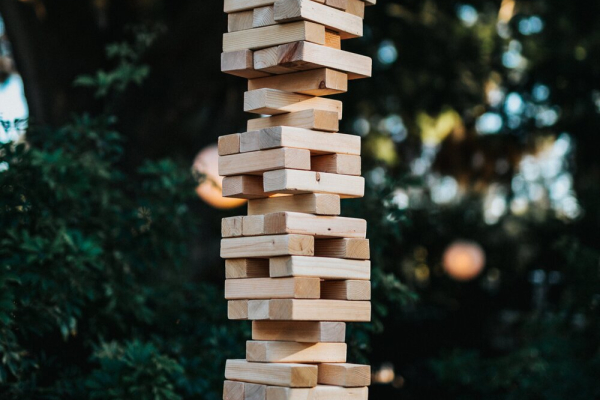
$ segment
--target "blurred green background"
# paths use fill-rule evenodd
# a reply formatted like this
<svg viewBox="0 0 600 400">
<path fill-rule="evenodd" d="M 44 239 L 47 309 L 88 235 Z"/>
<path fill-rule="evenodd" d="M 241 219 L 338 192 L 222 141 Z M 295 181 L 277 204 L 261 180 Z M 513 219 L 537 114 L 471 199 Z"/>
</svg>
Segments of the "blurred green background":
<svg viewBox="0 0 600 400">
<path fill-rule="evenodd" d="M 363 137 L 363 173 L 368 184 L 365 199 L 343 201 L 343 214 L 368 219 L 373 263 L 373 323 L 353 324 L 348 334 L 351 361 L 373 364 L 372 399 L 600 399 L 600 139 L 600 2 L 544 0 L 401 0 L 380 0 L 366 11 L 364 38 L 343 42 L 344 49 L 373 57 L 373 78 L 351 82 L 349 93 L 335 97 L 344 101 L 343 132 Z M 226 303 L 223 297 L 223 262 L 219 258 L 220 218 L 245 213 L 244 208 L 216 209 L 195 195 L 197 184 L 212 185 L 209 178 L 191 168 L 196 155 L 221 135 L 243 131 L 248 116 L 241 112 L 245 80 L 220 73 L 221 34 L 227 29 L 221 0 L 0 0 L 0 163 L 0 399 L 220 399 L 225 358 L 243 358 L 249 323 L 226 320 Z"/>
</svg>

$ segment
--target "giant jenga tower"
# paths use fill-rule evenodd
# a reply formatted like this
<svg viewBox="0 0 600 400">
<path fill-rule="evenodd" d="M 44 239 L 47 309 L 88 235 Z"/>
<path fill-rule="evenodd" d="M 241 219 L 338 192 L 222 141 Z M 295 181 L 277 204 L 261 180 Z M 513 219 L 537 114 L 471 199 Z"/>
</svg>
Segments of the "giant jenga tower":
<svg viewBox="0 0 600 400">
<path fill-rule="evenodd" d="M 362 36 L 365 5 L 375 4 L 375 0 L 225 0 L 224 10 L 228 15 L 228 30 L 223 39 L 222 71 L 248 79 L 248 89 L 244 97 L 244 112 L 265 115 L 248 121 L 246 132 L 219 137 L 219 172 L 223 177 L 223 196 L 248 199 L 248 215 L 226 218 L 222 222 L 221 256 L 226 260 L 225 296 L 228 301 L 229 319 L 252 320 L 252 339 L 246 343 L 246 359 L 226 361 L 224 400 L 367 400 L 370 381 L 370 366 L 346 363 L 345 322 L 369 321 L 371 316 L 369 243 L 366 237 L 366 220 L 340 217 L 340 199 L 363 197 L 365 180 L 361 177 L 360 137 L 337 132 L 342 113 L 341 101 L 320 97 L 347 91 L 348 80 L 370 77 L 371 58 L 341 50 L 341 40 Z"/>
</svg>

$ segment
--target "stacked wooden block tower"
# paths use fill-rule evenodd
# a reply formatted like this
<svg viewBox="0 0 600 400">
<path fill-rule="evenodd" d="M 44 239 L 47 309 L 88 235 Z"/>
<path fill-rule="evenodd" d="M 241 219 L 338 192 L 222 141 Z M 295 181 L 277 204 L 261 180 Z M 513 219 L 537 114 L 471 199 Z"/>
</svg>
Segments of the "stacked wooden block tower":
<svg viewBox="0 0 600 400">
<path fill-rule="evenodd" d="M 375 4 L 375 0 L 225 0 L 225 11 L 228 15 L 228 30 L 223 39 L 222 71 L 248 79 L 248 89 L 244 98 L 244 111 L 264 116 L 248 120 L 246 132 L 219 137 L 219 172 L 223 177 L 223 196 L 248 199 L 248 215 L 226 218 L 222 222 L 221 256 L 226 259 L 225 297 L 228 301 L 229 319 L 252 320 L 252 340 L 246 343 L 246 359 L 226 361 L 224 400 L 367 400 L 370 381 L 370 366 L 346 363 L 345 322 L 369 321 L 371 316 L 369 243 L 366 237 L 366 220 L 340 217 L 340 199 L 363 197 L 365 180 L 361 177 L 360 137 L 337 132 L 343 104 L 337 100 L 319 97 L 345 92 L 349 80 L 370 77 L 371 58 L 341 50 L 341 40 L 362 36 L 365 5 Z"/>
</svg>

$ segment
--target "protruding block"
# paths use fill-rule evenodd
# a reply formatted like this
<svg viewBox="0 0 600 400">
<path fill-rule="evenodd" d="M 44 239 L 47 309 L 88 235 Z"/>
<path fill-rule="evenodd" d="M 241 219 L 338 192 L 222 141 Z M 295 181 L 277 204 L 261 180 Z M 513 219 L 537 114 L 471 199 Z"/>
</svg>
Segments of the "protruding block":
<svg viewBox="0 0 600 400">
<path fill-rule="evenodd" d="M 221 257 L 226 259 L 231 258 L 260 258 L 290 255 L 305 255 L 310 256 L 314 254 L 314 236 L 300 235 L 290 234 L 292 235 L 284 235 L 262 236 L 234 238 L 226 238 L 221 240 Z"/>
<path fill-rule="evenodd" d="M 316 97 L 278 90 L 265 88 L 246 92 L 244 95 L 244 111 L 259 114 L 275 115 L 314 109 L 334 112 L 338 112 L 338 119 L 342 119 L 342 102 L 338 100 L 334 100 L 326 98 Z"/>
<path fill-rule="evenodd" d="M 274 197 L 264 199 L 250 200 L 248 203 L 248 215 L 261 215 L 285 211 L 314 214 L 323 215 L 340 215 L 340 197 L 336 195 L 326 194 L 303 194 L 299 195 Z"/>
<path fill-rule="evenodd" d="M 316 96 L 323 96 L 346 92 L 348 87 L 348 79 L 347 74 L 331 69 L 324 68 L 301 72 L 298 72 L 284 76 L 267 76 L 266 78 L 250 79 L 248 83 L 248 90 L 255 90 L 264 88 L 268 88 Z M 260 66 L 253 65 L 255 68 Z"/>
<path fill-rule="evenodd" d="M 321 282 L 321 299 L 343 300 L 360 301 L 366 301 L 371 300 L 371 282 L 364 280 L 344 280 L 340 281 L 325 281 Z"/>
<path fill-rule="evenodd" d="M 260 150 L 260 144 L 259 140 L 260 136 L 260 131 L 249 131 L 240 134 L 240 153 L 252 152 Z"/>
<path fill-rule="evenodd" d="M 364 178 L 355 176 L 342 175 L 325 173 L 310 171 L 304 171 L 285 169 L 280 170 L 270 171 L 263 173 L 263 184 L 265 193 L 283 193 L 287 194 L 316 193 L 324 193 L 337 194 L 344 198 L 351 198 L 362 197 L 364 194 Z"/>
<path fill-rule="evenodd" d="M 341 364 L 332 364 L 320 364 L 318 374 L 318 383 L 320 384 L 347 387 L 360 387 L 369 386 L 371 382 L 371 368 L 367 365 L 349 364 L 345 363 Z"/>
<path fill-rule="evenodd" d="M 228 301 L 228 319 L 233 320 L 245 320 L 249 319 L 249 300 L 235 300 L 233 301 Z"/>
<path fill-rule="evenodd" d="M 233 13 L 228 14 L 228 32 L 235 32 L 243 30 L 251 29 L 253 26 L 253 10 L 244 11 Z"/>
<path fill-rule="evenodd" d="M 222 53 L 221 58 L 221 71 L 225 73 L 249 79 L 261 78 L 270 76 L 270 74 L 262 71 L 258 71 L 254 69 L 253 51 L 247 50 L 239 50 L 241 51 L 227 52 Z"/>
<path fill-rule="evenodd" d="M 315 387 L 318 373 L 316 365 L 296 364 L 252 363 L 245 360 L 227 360 L 225 374 L 226 379 L 254 383 L 279 386 L 292 387 Z"/>
<path fill-rule="evenodd" d="M 311 170 L 313 171 L 331 173 L 346 175 L 361 176 L 361 158 L 360 156 L 344 154 L 330 154 L 328 155 L 315 156 L 311 158 Z"/>
<path fill-rule="evenodd" d="M 343 343 L 304 343 L 292 342 L 270 341 L 247 341 L 246 348 L 246 358 L 248 362 L 293 363 L 344 362 L 346 361 L 347 344 Z"/>
<path fill-rule="evenodd" d="M 367 301 L 316 300 L 277 299 L 273 300 L 269 300 L 269 316 L 271 320 L 306 321 L 335 321 L 358 322 L 368 322 L 371 318 L 371 303 Z"/>
<path fill-rule="evenodd" d="M 267 400 L 368 400 L 368 387 L 356 388 L 348 388 L 332 386 L 320 385 L 314 388 L 308 389 L 303 388 L 301 389 L 296 388 L 278 387 L 271 386 L 267 387 Z"/>
<path fill-rule="evenodd" d="M 371 273 L 371 265 L 369 260 L 357 260 L 317 257 L 290 256 L 292 257 L 274 257 L 269 259 L 269 269 L 271 277 L 287 277 L 294 276 L 317 277 L 323 279 L 336 279 L 369 280 Z"/>
<path fill-rule="evenodd" d="M 370 257 L 370 248 L 368 239 L 354 239 L 345 238 L 341 239 L 319 239 L 315 241 L 315 256 L 322 257 L 328 257 L 349 259 L 368 260 Z"/>
<path fill-rule="evenodd" d="M 325 28 L 321 25 L 306 21 L 299 21 L 285 24 L 279 24 L 242 31 L 227 33 L 223 34 L 223 52 L 229 52 L 248 49 L 253 50 L 299 41 L 305 41 L 325 45 Z"/>
<path fill-rule="evenodd" d="M 318 299 L 320 296 L 320 280 L 317 278 L 254 278 L 250 279 L 234 279 L 225 281 L 225 299 L 272 299 L 301 298 Z"/>
<path fill-rule="evenodd" d="M 285 148 L 277 149 L 228 155 L 219 157 L 219 174 L 222 176 L 229 176 L 247 174 L 251 174 L 284 168 L 299 169 L 310 170 L 310 151 L 303 149 Z"/>
<path fill-rule="evenodd" d="M 316 322 L 294 321 L 252 321 L 252 340 L 283 341 L 307 343 L 329 342 L 336 343 L 344 343 L 346 326 L 344 322 Z"/>
<path fill-rule="evenodd" d="M 359 136 L 343 134 L 337 134 L 333 136 L 329 134 L 300 128 L 284 126 L 278 126 L 276 127 L 261 129 L 259 139 L 261 149 L 265 149 L 283 147 L 300 148 L 310 150 L 312 154 L 334 153 L 354 155 L 361 155 L 361 142 Z"/>
<path fill-rule="evenodd" d="M 223 393 L 223 400 L 245 400 L 245 393 L 244 382 L 238 382 L 225 380 L 224 384 Z"/>
<path fill-rule="evenodd" d="M 221 231 L 222 237 L 237 237 L 242 236 L 243 231 L 242 222 L 244 217 L 238 216 L 234 217 L 222 218 Z"/>
<path fill-rule="evenodd" d="M 339 129 L 339 113 L 335 111 L 329 111 L 313 109 L 299 111 L 268 117 L 259 118 L 248 120 L 247 125 L 247 130 L 258 130 L 271 127 L 280 126 L 289 126 L 329 132 L 337 132 Z"/>
<path fill-rule="evenodd" d="M 242 232 L 243 236 L 256 236 L 265 234 L 264 225 L 264 215 L 253 215 L 251 216 L 246 216 L 242 217 Z"/>
<path fill-rule="evenodd" d="M 364 238 L 366 235 L 366 229 L 367 225 L 366 220 L 355 218 L 340 217 L 320 216 L 316 216 L 311 214 L 290 212 L 271 213 L 265 216 L 265 234 L 295 234 L 310 235 L 318 237 L 347 237 Z"/>
<path fill-rule="evenodd" d="M 229 197 L 247 199 L 253 199 L 269 197 L 269 194 L 266 194 L 263 189 L 263 179 L 261 176 L 242 175 L 238 176 L 224 177 L 222 184 L 222 197 Z"/>
<path fill-rule="evenodd" d="M 262 259 L 242 258 L 240 259 L 231 259 L 225 260 L 226 279 L 263 278 L 269 277 L 269 259 Z"/>
<path fill-rule="evenodd" d="M 226 135 L 218 137 L 218 154 L 222 156 L 225 155 L 236 154 L 240 152 L 240 133 Z"/>
</svg>

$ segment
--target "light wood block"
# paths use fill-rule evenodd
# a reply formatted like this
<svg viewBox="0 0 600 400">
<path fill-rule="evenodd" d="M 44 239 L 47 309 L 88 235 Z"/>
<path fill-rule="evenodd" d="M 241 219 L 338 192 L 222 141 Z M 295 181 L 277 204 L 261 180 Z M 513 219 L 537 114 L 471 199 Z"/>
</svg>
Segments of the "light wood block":
<svg viewBox="0 0 600 400">
<path fill-rule="evenodd" d="M 315 277 L 323 279 L 338 279 L 369 280 L 371 275 L 371 263 L 367 260 L 356 260 L 332 258 L 320 257 L 312 257 L 293 256 L 289 257 L 275 257 L 269 259 L 269 272 L 271 277 L 289 277 L 294 276 Z"/>
<path fill-rule="evenodd" d="M 254 28 L 273 25 L 277 23 L 274 18 L 274 6 L 269 6 L 261 7 L 253 9 L 253 20 L 252 25 Z"/>
<path fill-rule="evenodd" d="M 225 380 L 224 382 L 223 395 L 223 400 L 245 400 L 245 393 L 244 382 L 238 382 Z"/>
<path fill-rule="evenodd" d="M 290 255 L 303 255 L 312 256 L 314 253 L 314 237 L 306 235 L 293 235 L 285 235 L 263 236 L 235 238 L 226 238 L 221 240 L 221 257 L 226 259 L 233 258 L 260 258 Z"/>
<path fill-rule="evenodd" d="M 265 320 L 269 319 L 269 300 L 248 300 L 248 320 Z"/>
<path fill-rule="evenodd" d="M 264 72 L 271 74 L 287 74 L 296 72 L 293 69 L 278 65 L 278 51 L 277 47 L 271 47 L 264 49 L 258 50 L 254 52 L 254 70 L 258 69 Z M 327 42 L 327 32 L 326 34 L 326 44 Z"/>
<path fill-rule="evenodd" d="M 369 281 L 361 280 L 343 280 L 341 281 L 325 281 L 321 282 L 321 299 L 341 300 L 362 301 L 366 301 L 371 300 L 371 284 Z"/>
<path fill-rule="evenodd" d="M 273 5 L 275 0 L 224 0 L 224 12 L 229 13 L 253 9 L 259 7 L 267 6 L 269 5 Z"/>
<path fill-rule="evenodd" d="M 223 34 L 223 52 L 229 52 L 248 49 L 253 50 L 299 41 L 305 41 L 325 45 L 325 28 L 321 25 L 306 21 L 299 21 L 285 24 L 280 24 L 241 31 L 228 33 Z"/>
<path fill-rule="evenodd" d="M 344 238 L 340 239 L 319 239 L 315 241 L 315 256 L 322 257 L 327 257 L 349 259 L 368 260 L 370 257 L 370 248 L 368 239 L 355 239 Z"/>
<path fill-rule="evenodd" d="M 255 199 L 269 197 L 269 194 L 266 194 L 263 189 L 263 180 L 261 176 L 242 175 L 238 176 L 224 177 L 222 184 L 222 197 L 229 197 L 247 199 Z"/>
<path fill-rule="evenodd" d="M 310 152 L 304 149 L 284 148 L 278 149 L 268 150 L 257 152 L 251 152 L 222 156 L 219 157 L 219 175 L 224 176 L 251 174 L 284 168 L 309 170 L 311 165 L 310 162 Z"/>
<path fill-rule="evenodd" d="M 218 155 L 225 155 L 236 154 L 240 152 L 240 133 L 226 135 L 218 137 Z"/>
<path fill-rule="evenodd" d="M 266 215 L 264 220 L 265 234 L 269 235 L 284 234 L 294 234 L 309 235 L 317 237 L 347 237 L 362 238 L 366 237 L 367 222 L 363 219 L 334 216 L 318 216 L 304 213 L 288 212 L 280 212 Z"/>
<path fill-rule="evenodd" d="M 246 348 L 246 358 L 248 362 L 293 363 L 344 362 L 346 361 L 347 344 L 343 343 L 304 343 L 292 342 L 270 341 L 247 341 Z"/>
<path fill-rule="evenodd" d="M 260 136 L 260 131 L 248 131 L 240 134 L 240 152 L 243 153 L 256 151 L 260 150 L 260 144 L 259 140 Z"/>
<path fill-rule="evenodd" d="M 349 364 L 350 363 L 332 364 L 320 364 L 318 372 L 318 383 L 320 384 L 347 387 L 363 387 L 371 385 L 371 367 L 367 365 Z"/>
<path fill-rule="evenodd" d="M 345 340 L 345 333 L 346 327 L 344 322 L 316 322 L 294 321 L 252 321 L 252 340 L 280 341 L 284 341 L 306 343 L 316 343 L 321 342 L 330 343 L 343 343 Z"/>
<path fill-rule="evenodd" d="M 325 46 L 330 47 L 336 49 L 341 49 L 341 37 L 339 33 L 326 29 L 325 36 Z"/>
<path fill-rule="evenodd" d="M 376 5 L 376 1 L 378 0 L 361 0 L 366 3 L 364 4 L 368 6 Z"/>
<path fill-rule="evenodd" d="M 233 320 L 247 320 L 249 317 L 249 300 L 235 300 L 233 301 L 228 301 L 228 319 Z"/>
<path fill-rule="evenodd" d="M 238 237 L 243 235 L 243 227 L 242 225 L 243 221 L 243 217 L 239 216 L 234 217 L 222 218 L 221 229 L 221 233 L 222 237 Z"/>
<path fill-rule="evenodd" d="M 365 13 L 365 4 L 363 1 L 359 0 L 345 0 L 347 1 L 347 5 L 346 12 L 357 16 L 364 19 Z"/>
<path fill-rule="evenodd" d="M 312 387 L 316 386 L 318 370 L 316 365 L 296 364 L 252 363 L 245 360 L 227 360 L 225 374 L 226 379 L 254 383 L 279 386 L 292 387 Z"/>
<path fill-rule="evenodd" d="M 269 259 L 255 259 L 243 258 L 241 259 L 231 259 L 225 260 L 226 279 L 262 278 L 269 277 Z"/>
<path fill-rule="evenodd" d="M 303 321 L 335 321 L 358 322 L 368 322 L 371 318 L 371 303 L 367 301 L 316 300 L 279 299 L 269 300 L 269 319 L 274 320 Z"/>
<path fill-rule="evenodd" d="M 320 385 L 313 388 L 293 388 L 269 386 L 267 388 L 267 400 L 368 400 L 368 387 L 356 388 L 348 388 L 332 386 Z"/>
<path fill-rule="evenodd" d="M 266 400 L 266 392 L 267 386 L 258 384 L 248 383 L 244 383 L 245 389 L 245 400 Z"/>
<path fill-rule="evenodd" d="M 285 211 L 323 215 L 340 215 L 340 197 L 336 195 L 324 194 L 303 194 L 301 195 L 285 196 L 262 199 L 252 200 L 248 201 L 248 215 L 261 215 Z"/>
<path fill-rule="evenodd" d="M 249 79 L 267 77 L 271 75 L 263 71 L 258 71 L 254 69 L 253 51 L 248 50 L 241 50 L 239 51 L 221 53 L 221 71 L 225 73 Z"/>
<path fill-rule="evenodd" d="M 247 11 L 244 11 L 233 13 L 228 14 L 228 32 L 235 32 L 254 28 L 253 27 L 253 13 L 252 9 Z"/>
<path fill-rule="evenodd" d="M 346 10 L 348 6 L 348 0 L 325 0 L 325 5 L 341 10 L 346 11 Z"/>
<path fill-rule="evenodd" d="M 359 17 L 334 8 L 323 5 L 310 0 L 276 0 L 274 7 L 274 19 L 278 22 L 285 22 L 298 20 L 300 19 L 314 22 L 322 25 L 341 34 L 341 39 L 347 39 L 363 36 L 363 20 Z"/>
<path fill-rule="evenodd" d="M 333 136 L 327 133 L 317 132 L 301 128 L 283 126 L 261 129 L 259 139 L 261 149 L 266 149 L 283 147 L 300 148 L 310 150 L 312 154 L 321 154 L 332 153 L 356 155 L 361 155 L 361 140 L 359 136 L 343 134 L 336 134 Z"/>
<path fill-rule="evenodd" d="M 265 234 L 264 225 L 264 215 L 253 215 L 251 216 L 244 216 L 242 219 L 242 232 L 243 236 L 256 236 Z"/>
<path fill-rule="evenodd" d="M 320 298 L 320 280 L 317 278 L 254 278 L 250 279 L 234 279 L 225 281 L 225 298 L 229 300 L 242 299 L 283 299 L 292 298 L 315 299 Z"/>
<path fill-rule="evenodd" d="M 326 98 L 316 97 L 278 90 L 265 88 L 246 92 L 244 95 L 244 111 L 259 114 L 275 115 L 295 112 L 313 109 L 338 113 L 338 119 L 342 119 L 342 102 Z"/>
<path fill-rule="evenodd" d="M 361 156 L 342 154 L 332 154 L 327 155 L 315 156 L 311 158 L 311 170 L 313 171 L 347 175 L 361 176 Z"/>
<path fill-rule="evenodd" d="M 348 78 L 347 74 L 332 69 L 324 68 L 301 72 L 297 72 L 283 76 L 268 76 L 264 78 L 250 79 L 248 83 L 248 89 L 250 91 L 264 88 L 268 88 L 316 96 L 323 96 L 347 92 L 348 85 Z M 254 66 L 259 69 L 261 67 L 255 63 Z M 262 50 L 256 52 L 258 57 Z M 277 60 L 274 64 L 277 65 Z"/>
<path fill-rule="evenodd" d="M 283 193 L 287 194 L 316 193 L 324 193 L 337 194 L 344 198 L 350 198 L 363 197 L 364 193 L 364 178 L 360 177 L 325 173 L 310 171 L 303 171 L 287 169 L 268 171 L 263 174 L 263 185 L 265 193 Z"/>
<path fill-rule="evenodd" d="M 247 130 L 258 130 L 271 127 L 280 126 L 290 126 L 320 131 L 335 132 L 339 131 L 339 113 L 334 111 L 329 111 L 312 109 L 305 110 L 263 118 L 252 119 L 247 122 Z"/>
</svg>

